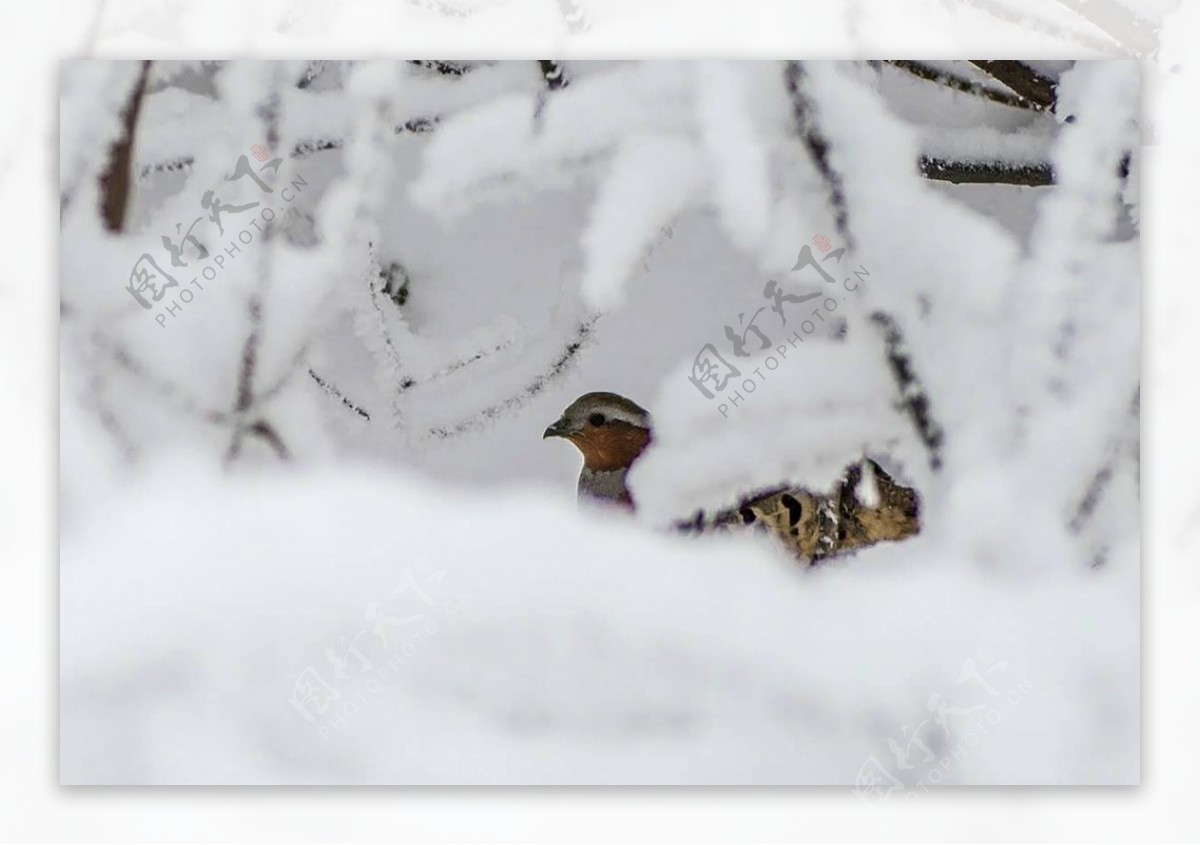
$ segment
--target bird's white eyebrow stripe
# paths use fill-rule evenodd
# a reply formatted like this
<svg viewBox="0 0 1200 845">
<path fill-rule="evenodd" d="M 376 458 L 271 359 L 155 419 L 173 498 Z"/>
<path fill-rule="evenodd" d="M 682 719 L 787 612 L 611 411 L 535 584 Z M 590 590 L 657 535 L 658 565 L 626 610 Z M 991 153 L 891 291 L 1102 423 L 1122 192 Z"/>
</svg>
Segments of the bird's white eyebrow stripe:
<svg viewBox="0 0 1200 845">
<path fill-rule="evenodd" d="M 623 408 L 609 409 L 598 409 L 592 413 L 603 413 L 609 419 L 628 423 L 644 429 L 647 425 L 647 420 Z"/>
<path fill-rule="evenodd" d="M 634 403 L 617 394 L 599 392 L 581 396 L 564 411 L 563 417 L 577 426 L 586 425 L 593 414 L 602 414 L 606 420 L 618 421 L 647 430 L 651 427 L 651 419 L 649 413 Z"/>
</svg>

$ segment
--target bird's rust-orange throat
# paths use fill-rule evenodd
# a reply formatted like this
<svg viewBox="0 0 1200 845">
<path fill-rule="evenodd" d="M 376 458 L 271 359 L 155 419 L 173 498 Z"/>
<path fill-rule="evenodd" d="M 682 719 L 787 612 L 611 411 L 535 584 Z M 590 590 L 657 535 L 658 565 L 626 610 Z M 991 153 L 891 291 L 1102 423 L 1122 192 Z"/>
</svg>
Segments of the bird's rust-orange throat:
<svg viewBox="0 0 1200 845">
<path fill-rule="evenodd" d="M 629 467 L 651 442 L 650 431 L 619 420 L 612 420 L 607 425 L 595 427 L 570 436 L 570 440 L 577 446 L 583 455 L 585 468 L 595 472 L 606 472 Z"/>
</svg>

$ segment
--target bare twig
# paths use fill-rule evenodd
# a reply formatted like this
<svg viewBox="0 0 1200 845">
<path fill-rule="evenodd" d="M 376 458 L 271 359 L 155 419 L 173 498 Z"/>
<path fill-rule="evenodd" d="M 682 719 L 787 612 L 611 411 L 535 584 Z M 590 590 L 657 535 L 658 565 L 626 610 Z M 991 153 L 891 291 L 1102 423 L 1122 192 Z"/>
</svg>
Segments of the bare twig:
<svg viewBox="0 0 1200 845">
<path fill-rule="evenodd" d="M 454 77 L 461 77 L 481 66 L 479 62 L 456 61 L 423 59 L 425 60 L 409 60 L 410 65 L 424 69 L 440 75 Z"/>
<path fill-rule="evenodd" d="M 927 451 L 931 470 L 938 471 L 942 465 L 942 449 L 944 441 L 944 432 L 933 416 L 928 394 L 912 366 L 911 358 L 905 347 L 903 334 L 897 322 L 892 315 L 882 312 L 874 312 L 870 319 L 883 330 L 885 351 L 888 363 L 899 391 L 901 407 L 909 417 L 918 436 Z"/>
<path fill-rule="evenodd" d="M 318 375 L 312 368 L 308 368 L 308 373 L 315 383 L 328 395 L 336 399 L 345 407 L 359 416 L 369 421 L 370 417 L 369 413 L 346 397 L 338 388 Z"/>
<path fill-rule="evenodd" d="M 831 165 L 828 159 L 828 142 L 819 129 L 811 99 L 805 91 L 805 71 L 802 63 L 798 61 L 785 62 L 785 86 L 792 104 L 795 127 L 816 168 L 827 185 L 830 203 L 834 212 L 836 229 L 848 248 L 853 248 L 854 240 L 849 227 L 849 216 L 842 177 Z"/>
<path fill-rule="evenodd" d="M 401 356 L 392 338 L 387 319 L 380 298 L 381 290 L 380 285 L 383 275 L 382 269 L 377 273 L 373 273 L 368 283 L 368 290 L 369 300 L 376 318 L 378 328 L 394 370 L 399 380 L 400 392 L 415 384 L 416 380 L 406 373 Z M 373 257 L 372 264 L 379 264 Z"/>
<path fill-rule="evenodd" d="M 334 137 L 323 137 L 297 141 L 288 156 L 293 159 L 302 159 L 319 152 L 340 149 L 345 145 L 345 139 Z M 176 172 L 191 170 L 195 162 L 192 156 L 181 157 L 144 165 L 138 170 L 138 179 L 144 179 L 155 173 Z M 419 117 L 408 120 L 394 127 L 394 134 L 429 134 L 442 122 L 442 117 L 438 115 L 427 117 Z"/>
<path fill-rule="evenodd" d="M 567 87 L 569 81 L 562 63 L 554 60 L 538 60 L 539 68 L 546 86 L 539 90 L 536 96 L 533 116 L 535 131 L 540 131 L 544 112 L 551 95 L 555 92 Z"/>
<path fill-rule="evenodd" d="M 910 358 L 904 348 L 903 335 L 895 318 L 883 311 L 872 314 L 872 320 L 884 330 L 884 353 L 901 398 L 901 403 L 928 452 L 931 468 L 936 471 L 941 465 L 942 429 L 933 419 L 927 392 L 912 366 Z M 839 234 L 849 248 L 853 249 L 854 241 L 849 224 L 849 214 L 842 176 L 829 161 L 829 142 L 821 131 L 813 104 L 805 89 L 806 74 L 801 63 L 792 61 L 785 65 L 785 85 L 791 98 L 796 126 L 817 169 L 826 183 Z"/>
<path fill-rule="evenodd" d="M 246 428 L 247 433 L 260 437 L 272 448 L 278 458 L 285 461 L 290 459 L 290 454 L 286 446 L 273 427 L 267 421 L 259 419 Z"/>
<path fill-rule="evenodd" d="M 921 174 L 928 179 L 958 183 L 970 183 L 1005 184 L 1031 186 L 1046 186 L 1054 184 L 1053 167 L 1047 162 L 1015 163 L 1001 161 L 958 161 L 929 156 L 920 156 L 919 167 Z"/>
<path fill-rule="evenodd" d="M 281 460 L 288 460 L 291 456 L 283 441 L 271 424 L 264 419 L 260 418 L 249 424 L 244 423 L 247 417 L 261 401 L 262 397 L 256 397 L 253 387 L 257 366 L 259 346 L 261 342 L 262 308 L 261 298 L 256 294 L 250 298 L 249 309 L 251 327 L 244 343 L 234 411 L 229 417 L 234 427 L 232 438 L 226 456 L 226 461 L 232 461 L 240 454 L 244 435 L 255 435 L 266 441 Z"/>
<path fill-rule="evenodd" d="M 1068 523 L 1069 530 L 1073 533 L 1079 533 L 1091 518 L 1113 479 L 1117 465 L 1123 453 L 1121 440 L 1129 435 L 1115 437 L 1104 460 L 1090 479 L 1086 489 Z M 1129 414 L 1124 425 L 1133 431 L 1133 437 L 1135 441 L 1140 412 L 1140 385 L 1135 391 L 1129 409 Z"/>
<path fill-rule="evenodd" d="M 565 73 L 565 69 L 560 61 L 553 60 L 539 60 L 538 63 L 547 88 L 552 91 L 559 90 L 569 85 L 569 80 Z"/>
<path fill-rule="evenodd" d="M 233 439 L 227 459 L 233 459 L 240 451 L 242 437 L 247 434 L 263 438 L 281 459 L 289 459 L 289 453 L 282 439 L 267 421 L 260 418 L 249 424 L 243 422 L 266 399 L 266 394 L 256 396 L 251 388 L 257 354 L 258 332 L 253 328 L 244 346 L 236 409 L 232 412 L 206 408 L 178 385 L 154 373 L 123 346 L 99 333 L 93 334 L 92 341 L 97 347 L 111 355 L 118 367 L 136 378 L 152 392 L 176 407 L 182 413 L 208 423 L 233 428 Z M 119 428 L 115 416 L 105 408 L 97 405 L 102 425 L 109 429 L 128 454 L 132 454 L 132 442 Z"/>
<path fill-rule="evenodd" d="M 234 419 L 243 418 L 249 410 L 253 401 L 253 384 L 256 367 L 262 317 L 262 300 L 258 294 L 253 294 L 248 303 L 248 312 L 250 327 L 244 342 L 234 405 Z M 236 424 L 232 439 L 225 459 L 230 462 L 240 454 L 243 436 L 247 430 L 242 424 Z"/>
<path fill-rule="evenodd" d="M 468 366 L 500 352 L 507 348 L 511 344 L 511 340 L 507 339 L 478 351 L 466 357 L 450 363 L 435 372 L 430 376 L 429 380 L 435 379 L 450 375 Z"/>
<path fill-rule="evenodd" d="M 1021 163 L 998 160 L 978 161 L 952 160 L 931 156 L 921 156 L 918 163 L 921 174 L 928 179 L 963 184 L 1006 184 L 1038 187 L 1056 184 L 1056 175 L 1050 162 L 1027 162 Z M 1125 153 L 1117 163 L 1116 174 L 1122 180 L 1128 177 L 1131 164 L 1130 153 Z"/>
<path fill-rule="evenodd" d="M 296 87 L 303 90 L 309 88 L 313 82 L 325 73 L 329 65 L 328 61 L 309 61 L 303 75 L 296 83 Z"/>
<path fill-rule="evenodd" d="M 117 233 L 124 231 L 132 184 L 131 167 L 133 146 L 137 122 L 147 85 L 151 62 L 143 61 L 137 79 L 121 114 L 123 129 L 122 134 L 110 147 L 108 167 L 100 178 L 102 220 L 107 231 Z"/>
<path fill-rule="evenodd" d="M 886 63 L 922 79 L 965 93 L 1008 106 L 1027 109 L 1035 109 L 1034 105 L 1019 95 L 993 89 L 967 78 L 919 61 L 905 60 L 888 60 Z"/>
<path fill-rule="evenodd" d="M 971 60 L 971 64 L 979 68 L 1009 88 L 1036 109 L 1054 111 L 1057 100 L 1057 83 L 1039 73 L 1021 61 Z"/>
<path fill-rule="evenodd" d="M 470 417 L 449 425 L 436 427 L 426 432 L 425 437 L 440 440 L 448 439 L 477 429 L 496 419 L 506 412 L 522 406 L 549 386 L 566 372 L 594 329 L 599 316 L 593 316 L 578 324 L 564 349 L 551 363 L 547 370 L 531 379 L 519 393 L 500 402 L 482 409 Z"/>
<path fill-rule="evenodd" d="M 270 229 L 264 236 L 265 243 L 259 255 L 257 274 L 257 289 L 248 297 L 247 310 L 249 327 L 243 346 L 233 413 L 234 431 L 226 456 L 228 462 L 239 456 L 245 434 L 258 436 L 265 440 L 282 460 L 289 459 L 289 452 L 272 425 L 261 417 L 248 425 L 246 421 L 256 401 L 255 383 L 262 332 L 264 291 L 270 286 L 272 257 L 272 233 Z M 279 72 L 275 71 L 272 82 L 256 112 L 264 124 L 264 136 L 272 147 L 279 143 Z M 287 381 L 303 356 L 303 345 L 293 360 L 292 365 L 280 381 L 280 386 Z"/>
<path fill-rule="evenodd" d="M 138 180 L 144 180 L 152 174 L 178 172 L 190 170 L 195 163 L 194 156 L 183 156 L 179 158 L 145 165 L 139 169 Z"/>
</svg>

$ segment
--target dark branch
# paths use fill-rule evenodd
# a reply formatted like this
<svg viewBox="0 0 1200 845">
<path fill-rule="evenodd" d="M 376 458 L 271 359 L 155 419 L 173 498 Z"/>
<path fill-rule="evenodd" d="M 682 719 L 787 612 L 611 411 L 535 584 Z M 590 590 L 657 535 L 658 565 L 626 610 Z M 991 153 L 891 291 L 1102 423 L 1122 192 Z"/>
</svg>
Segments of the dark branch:
<svg viewBox="0 0 1200 845">
<path fill-rule="evenodd" d="M 138 77 L 121 114 L 123 126 L 122 135 L 110 148 L 108 167 L 100 177 L 102 218 L 106 230 L 117 234 L 124 230 L 132 184 L 132 152 L 137 122 L 147 85 L 151 62 L 143 61 Z"/>
<path fill-rule="evenodd" d="M 289 154 L 292 159 L 302 159 L 319 152 L 340 149 L 345 145 L 344 139 L 327 137 L 298 141 Z M 195 163 L 193 156 L 184 156 L 179 158 L 142 166 L 139 171 L 139 179 L 144 179 L 153 174 L 169 172 L 177 172 L 189 170 Z M 393 128 L 394 134 L 429 134 L 441 123 L 441 116 L 435 116 L 413 118 L 402 123 Z"/>
<path fill-rule="evenodd" d="M 323 61 L 310 61 L 307 65 L 304 73 L 300 79 L 296 82 L 296 87 L 303 90 L 309 88 L 314 81 L 324 73 L 327 68 L 327 62 Z"/>
<path fill-rule="evenodd" d="M 980 183 L 1034 186 L 1046 186 L 1054 184 L 1054 174 L 1050 163 L 1038 162 L 1021 164 L 999 161 L 954 161 L 931 156 L 921 156 L 919 163 L 920 172 L 925 178 L 956 183 Z"/>
<path fill-rule="evenodd" d="M 439 115 L 434 115 L 429 117 L 421 117 L 411 119 L 399 125 L 394 128 L 394 134 L 402 134 L 406 133 L 419 134 L 427 134 L 433 131 L 443 118 Z"/>
<path fill-rule="evenodd" d="M 234 419 L 245 414 L 250 408 L 253 401 L 253 384 L 256 367 L 262 317 L 262 299 L 256 294 L 249 299 L 248 308 L 250 327 L 244 342 L 234 408 Z M 231 461 L 240 454 L 243 430 L 239 425 L 235 430 L 226 458 Z"/>
<path fill-rule="evenodd" d="M 318 152 L 333 149 L 339 149 L 344 146 L 345 140 L 341 138 L 316 138 L 297 142 L 291 153 L 291 158 L 303 158 Z M 397 125 L 393 128 L 393 134 L 427 134 L 433 131 L 442 120 L 440 115 L 414 118 Z"/>
<path fill-rule="evenodd" d="M 339 138 L 321 138 L 317 139 L 298 141 L 292 149 L 290 157 L 294 159 L 305 158 L 318 152 L 340 149 L 344 146 L 344 141 Z"/>
<path fill-rule="evenodd" d="M 369 421 L 370 417 L 369 413 L 348 399 L 340 390 L 317 374 L 313 369 L 309 368 L 308 372 L 310 376 L 323 391 L 328 395 L 336 399 L 345 407 L 359 416 Z"/>
<path fill-rule="evenodd" d="M 393 367 L 399 379 L 399 387 L 401 391 L 408 388 L 416 383 L 412 376 L 406 373 L 400 354 L 392 339 L 387 319 L 380 300 L 381 288 L 380 282 L 384 280 L 386 271 L 381 267 L 378 272 L 369 279 L 368 286 L 368 294 L 370 303 L 377 319 L 379 330 Z M 372 253 L 373 263 L 379 265 Z M 373 244 L 368 243 L 368 248 L 373 248 Z"/>
<path fill-rule="evenodd" d="M 565 73 L 565 70 L 561 62 L 552 60 L 539 60 L 539 67 L 548 89 L 552 91 L 559 90 L 568 86 L 569 80 Z"/>
<path fill-rule="evenodd" d="M 1090 479 L 1085 491 L 1068 523 L 1068 529 L 1073 533 L 1078 534 L 1092 517 L 1115 476 L 1117 465 L 1122 455 L 1121 438 L 1116 437 L 1106 457 Z M 1132 439 L 1136 444 L 1138 423 L 1140 416 L 1140 383 L 1130 403 L 1127 424 L 1132 431 Z M 1135 473 L 1139 471 L 1135 460 Z M 1141 456 L 1139 451 L 1135 456 Z"/>
<path fill-rule="evenodd" d="M 816 168 L 827 186 L 838 232 L 847 247 L 853 249 L 854 241 L 849 226 L 849 216 L 842 177 L 831 165 L 828 159 L 829 144 L 817 125 L 812 102 L 804 90 L 806 76 L 802 63 L 797 61 L 790 61 L 785 64 L 785 86 L 793 106 L 793 118 L 798 133 Z"/>
<path fill-rule="evenodd" d="M 441 75 L 453 77 L 461 77 L 482 65 L 478 63 L 459 61 L 435 60 L 409 60 L 409 64 L 432 72 Z"/>
<path fill-rule="evenodd" d="M 247 433 L 260 437 L 272 448 L 278 458 L 285 461 L 290 460 L 290 454 L 286 446 L 273 427 L 261 418 L 246 428 Z"/>
<path fill-rule="evenodd" d="M 978 161 L 950 160 L 932 156 L 922 156 L 918 163 L 922 175 L 930 179 L 955 183 L 998 184 L 1008 184 L 1040 187 L 1056 184 L 1056 175 L 1051 164 L 1047 162 L 1016 163 L 996 160 Z M 1117 164 L 1116 174 L 1121 181 L 1128 177 L 1131 162 L 1129 153 L 1125 153 Z"/>
<path fill-rule="evenodd" d="M 219 411 L 205 408 L 178 385 L 153 373 L 123 346 L 98 332 L 90 338 L 97 348 L 111 355 L 118 367 L 136 378 L 154 393 L 177 407 L 181 412 L 212 424 L 232 427 L 233 437 L 227 459 L 235 458 L 240 451 L 243 434 L 263 438 L 281 460 L 288 460 L 290 455 L 282 439 L 271 425 L 261 418 L 245 426 L 242 421 L 265 398 L 265 394 L 255 397 L 251 391 L 247 400 L 247 392 L 254 370 L 257 340 L 252 343 L 250 338 L 257 338 L 257 331 L 252 330 L 243 354 L 242 374 L 238 385 L 238 408 L 233 412 Z M 98 389 L 95 394 L 102 425 L 112 433 L 129 456 L 133 454 L 132 441 L 121 431 L 114 415 L 98 402 Z"/>
<path fill-rule="evenodd" d="M 161 173 L 179 172 L 191 169 L 195 162 L 194 157 L 190 156 L 185 156 L 180 158 L 142 166 L 139 171 L 138 178 L 143 180 L 152 174 Z"/>
<path fill-rule="evenodd" d="M 961 92 L 966 93 L 1008 106 L 1027 109 L 1037 108 L 1021 96 L 990 88 L 977 82 L 919 61 L 903 60 L 888 60 L 887 64 L 906 71 L 917 77 Z"/>
<path fill-rule="evenodd" d="M 935 471 L 941 467 L 942 428 L 933 420 L 928 394 L 912 366 L 910 358 L 904 348 L 903 335 L 894 317 L 884 312 L 872 314 L 872 320 L 884 329 L 884 352 L 903 407 L 909 416 L 918 436 L 928 451 L 931 468 Z M 829 161 L 829 142 L 820 131 L 812 101 L 804 90 L 806 75 L 801 62 L 792 61 L 785 64 L 785 85 L 792 101 L 796 126 L 817 169 L 828 186 L 830 201 L 834 209 L 837 228 L 847 247 L 853 249 L 854 242 L 849 225 L 849 215 L 842 177 Z"/>
<path fill-rule="evenodd" d="M 432 374 L 428 380 L 432 380 L 445 377 L 504 350 L 511 345 L 512 340 L 503 340 L 487 348 L 481 349 L 463 358 L 446 365 Z"/>
<path fill-rule="evenodd" d="M 244 421 L 254 404 L 254 373 L 258 366 L 258 349 L 263 326 L 263 301 L 257 293 L 250 298 L 250 331 L 246 336 L 246 341 L 241 351 L 241 371 L 238 378 L 238 397 L 235 402 L 233 415 L 234 425 L 233 437 L 226 455 L 226 461 L 232 461 L 241 454 L 242 439 L 247 435 L 262 438 L 275 452 L 276 457 L 282 461 L 291 459 L 287 448 L 271 423 L 261 418 L 245 426 Z"/>
<path fill-rule="evenodd" d="M 971 60 L 971 64 L 979 68 L 1009 88 L 1037 109 L 1054 111 L 1057 99 L 1057 83 L 1040 74 L 1027 64 L 1019 61 Z"/>
<path fill-rule="evenodd" d="M 942 465 L 943 430 L 933 417 L 927 392 L 913 369 L 910 356 L 905 347 L 904 337 L 894 317 L 881 311 L 871 314 L 871 320 L 883 330 L 886 356 L 900 395 L 900 405 L 910 419 L 929 456 L 930 468 L 936 472 Z"/>
<path fill-rule="evenodd" d="M 487 407 L 470 417 L 450 425 L 433 428 L 426 433 L 427 437 L 443 440 L 477 429 L 496 419 L 506 412 L 521 406 L 540 393 L 565 373 L 594 330 L 598 317 L 593 316 L 579 324 L 564 349 L 551 363 L 547 370 L 531 379 L 520 392 L 496 404 Z"/>
<path fill-rule="evenodd" d="M 551 95 L 567 86 L 569 81 L 561 62 L 550 60 L 539 60 L 538 62 L 542 77 L 545 83 L 545 87 L 539 90 L 536 96 L 533 115 L 535 131 L 540 131 L 545 109 Z"/>
</svg>

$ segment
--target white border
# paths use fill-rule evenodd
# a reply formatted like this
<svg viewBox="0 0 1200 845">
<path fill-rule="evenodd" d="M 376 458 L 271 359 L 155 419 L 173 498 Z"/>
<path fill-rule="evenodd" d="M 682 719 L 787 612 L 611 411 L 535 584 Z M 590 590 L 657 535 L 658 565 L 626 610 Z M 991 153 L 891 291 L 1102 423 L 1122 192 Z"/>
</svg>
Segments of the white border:
<svg viewBox="0 0 1200 845">
<path fill-rule="evenodd" d="M 1167 0 L 1139 4 L 1140 13 L 1165 19 L 1162 56 L 1145 58 L 1148 138 L 1143 179 L 1145 248 L 1144 465 L 1144 786 L 1135 789 L 945 790 L 910 806 L 864 806 L 846 789 L 637 790 L 469 789 L 65 789 L 57 786 L 57 538 L 55 493 L 57 413 L 56 160 L 57 61 L 64 57 L 521 57 L 726 56 L 747 57 L 1096 57 L 1137 53 L 1138 44 L 1079 16 L 1067 0 L 869 0 L 821 3 L 672 0 L 575 0 L 586 12 L 583 22 L 563 16 L 570 0 L 397 0 L 388 3 L 345 0 L 166 0 L 159 2 L 108 0 L 99 19 L 93 2 L 25 2 L 0 5 L 0 221 L 5 248 L 0 268 L 0 611 L 5 659 L 1 662 L 0 837 L 19 840 L 154 841 L 196 840 L 335 841 L 398 839 L 744 841 L 764 840 L 1177 840 L 1200 836 L 1195 795 L 1200 788 L 1200 635 L 1200 484 L 1200 417 L 1196 370 L 1200 365 L 1200 264 L 1193 260 L 1200 240 L 1196 71 L 1171 66 L 1172 57 L 1200 54 L 1194 5 Z"/>
</svg>

